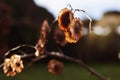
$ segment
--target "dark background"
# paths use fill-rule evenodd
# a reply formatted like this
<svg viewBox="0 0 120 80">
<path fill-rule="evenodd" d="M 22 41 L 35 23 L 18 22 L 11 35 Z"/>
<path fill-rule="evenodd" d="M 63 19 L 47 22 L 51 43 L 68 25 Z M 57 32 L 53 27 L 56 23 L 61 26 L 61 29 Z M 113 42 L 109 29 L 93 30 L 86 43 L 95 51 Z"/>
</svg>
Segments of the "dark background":
<svg viewBox="0 0 120 80">
<path fill-rule="evenodd" d="M 0 57 L 2 58 L 5 52 L 12 48 L 22 44 L 26 44 L 35 45 L 37 41 L 39 36 L 40 30 L 41 25 L 44 20 L 48 20 L 49 24 L 51 24 L 54 19 L 54 16 L 44 8 L 36 6 L 32 0 L 1 0 L 0 3 Z M 80 59 L 82 59 L 87 62 L 97 62 L 95 61 L 104 62 L 119 61 L 118 56 L 118 55 L 120 48 L 120 34 L 116 34 L 115 30 L 119 25 L 120 27 L 120 12 L 118 11 L 108 11 L 110 12 L 106 12 L 100 20 L 93 20 L 92 26 L 94 27 L 99 24 L 100 25 L 104 27 L 107 25 L 112 29 L 112 32 L 107 36 L 101 36 L 93 34 L 88 34 L 84 36 L 75 44 L 67 44 L 67 45 L 63 47 L 56 43 L 53 37 L 53 33 L 54 33 L 53 31 L 51 36 L 50 34 L 50 38 L 48 41 L 47 46 L 47 50 L 49 51 L 53 51 L 58 50 L 59 47 L 66 55 Z M 83 20 L 84 26 L 87 28 L 89 20 L 88 22 L 87 18 L 86 20 Z M 113 20 L 114 17 L 114 21 L 108 21 L 109 19 Z"/>
</svg>

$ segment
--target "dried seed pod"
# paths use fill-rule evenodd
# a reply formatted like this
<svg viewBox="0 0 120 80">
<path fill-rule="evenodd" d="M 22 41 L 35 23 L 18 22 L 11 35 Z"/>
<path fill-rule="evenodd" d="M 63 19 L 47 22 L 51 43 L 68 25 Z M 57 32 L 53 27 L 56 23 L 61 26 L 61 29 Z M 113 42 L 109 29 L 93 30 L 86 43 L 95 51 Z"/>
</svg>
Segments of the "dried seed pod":
<svg viewBox="0 0 120 80">
<path fill-rule="evenodd" d="M 67 8 L 62 9 L 59 14 L 58 17 L 58 27 L 64 32 L 65 36 L 65 40 L 69 43 L 75 43 L 81 38 L 82 34 L 82 30 L 81 29 L 82 25 L 82 21 L 78 18 L 74 18 L 75 13 L 76 11 L 81 12 L 83 12 L 88 19 L 90 20 L 89 25 L 89 29 L 91 34 L 91 28 L 92 30 L 91 26 L 92 20 L 90 16 L 86 13 L 86 11 L 78 9 L 73 9 L 71 5 L 70 4 L 66 5 L 68 6 L 72 9 L 71 10 Z"/>
<path fill-rule="evenodd" d="M 47 20 L 44 20 L 42 24 L 40 34 L 41 32 L 40 37 L 41 38 L 42 38 L 46 39 L 48 36 L 49 31 L 50 33 L 50 28 L 49 24 Z"/>
<path fill-rule="evenodd" d="M 9 58 L 6 58 L 4 62 L 3 70 L 4 72 L 7 76 L 15 76 L 16 74 L 15 68 L 14 68 L 11 66 L 11 62 Z"/>
<path fill-rule="evenodd" d="M 37 54 L 35 54 L 36 57 L 40 57 L 40 54 L 44 49 L 48 36 L 49 32 L 50 32 L 50 28 L 49 24 L 47 20 L 44 20 L 42 24 L 40 33 L 40 37 L 37 44 L 36 45 L 37 50 L 38 50 Z"/>
<path fill-rule="evenodd" d="M 12 55 L 14 56 L 10 56 L 12 57 L 10 58 L 12 63 L 11 66 L 16 69 L 14 70 L 18 73 L 19 73 L 23 70 L 24 66 L 23 65 L 23 61 L 21 60 L 21 56 L 17 55 Z"/>
<path fill-rule="evenodd" d="M 78 18 L 74 18 L 71 23 L 70 22 L 68 29 L 69 27 L 69 31 L 67 33 L 66 37 L 66 41 L 70 43 L 75 43 L 81 38 L 82 34 L 82 21 Z"/>
<path fill-rule="evenodd" d="M 49 61 L 48 66 L 48 71 L 53 74 L 59 74 L 63 71 L 63 67 L 64 67 L 62 62 L 58 61 L 54 59 L 53 59 Z"/>
<path fill-rule="evenodd" d="M 62 9 L 58 15 L 58 25 L 61 30 L 66 31 L 67 31 L 69 23 L 71 23 L 71 22 L 73 18 L 73 12 L 67 8 L 63 8 L 65 9 Z"/>
<path fill-rule="evenodd" d="M 67 43 L 65 39 L 65 35 L 63 31 L 57 28 L 55 31 L 54 37 L 57 43 L 61 44 L 63 46 Z"/>
<path fill-rule="evenodd" d="M 20 73 L 23 69 L 24 68 L 23 63 L 22 59 L 21 61 L 21 56 L 19 55 L 14 55 L 16 54 L 13 55 L 9 58 L 7 58 L 5 59 L 3 68 L 4 72 L 7 76 L 15 76 L 17 74 L 15 73 Z"/>
</svg>

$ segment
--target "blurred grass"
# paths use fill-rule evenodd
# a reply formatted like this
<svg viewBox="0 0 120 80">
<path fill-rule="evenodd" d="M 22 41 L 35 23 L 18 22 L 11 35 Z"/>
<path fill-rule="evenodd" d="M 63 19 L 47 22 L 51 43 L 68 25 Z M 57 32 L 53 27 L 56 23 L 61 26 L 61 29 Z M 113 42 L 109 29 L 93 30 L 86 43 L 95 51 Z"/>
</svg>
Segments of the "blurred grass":
<svg viewBox="0 0 120 80">
<path fill-rule="evenodd" d="M 0 74 L 0 80 L 99 80 L 99 79 L 93 76 L 79 65 L 71 63 L 65 63 L 64 65 L 64 69 L 62 74 L 58 75 L 53 75 L 49 73 L 48 74 L 47 68 L 47 64 L 43 63 L 45 64 L 34 64 L 31 66 L 27 68 L 21 73 L 17 75 L 14 77 L 6 77 L 6 76 L 2 71 L 1 69 Z M 98 72 L 107 77 L 110 77 L 111 79 L 112 80 L 120 80 L 120 64 L 118 63 L 106 63 L 108 64 L 104 63 L 105 64 L 101 63 L 96 63 L 98 64 L 90 64 L 91 68 L 92 67 Z"/>
</svg>

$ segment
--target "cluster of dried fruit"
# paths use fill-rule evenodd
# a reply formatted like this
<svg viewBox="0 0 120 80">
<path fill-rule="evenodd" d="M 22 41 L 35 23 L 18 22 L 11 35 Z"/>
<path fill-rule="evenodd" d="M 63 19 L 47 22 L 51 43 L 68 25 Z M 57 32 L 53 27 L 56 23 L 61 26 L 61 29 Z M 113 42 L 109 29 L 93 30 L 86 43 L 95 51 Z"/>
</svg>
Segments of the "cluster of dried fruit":
<svg viewBox="0 0 120 80">
<path fill-rule="evenodd" d="M 61 45 L 65 45 L 67 42 L 70 43 L 75 43 L 81 38 L 82 34 L 82 20 L 81 22 L 80 18 L 74 17 L 74 15 L 73 11 L 67 8 L 65 8 L 61 10 L 58 16 L 58 28 L 55 33 L 55 38 L 58 44 L 59 42 Z"/>
<path fill-rule="evenodd" d="M 21 72 L 22 71 L 24 67 L 23 62 L 21 59 L 21 56 L 19 55 L 15 55 L 17 54 L 13 55 L 9 58 L 7 58 L 4 60 L 4 64 L 3 68 L 4 72 L 7 76 L 12 76 L 16 75 L 16 74 Z"/>
</svg>

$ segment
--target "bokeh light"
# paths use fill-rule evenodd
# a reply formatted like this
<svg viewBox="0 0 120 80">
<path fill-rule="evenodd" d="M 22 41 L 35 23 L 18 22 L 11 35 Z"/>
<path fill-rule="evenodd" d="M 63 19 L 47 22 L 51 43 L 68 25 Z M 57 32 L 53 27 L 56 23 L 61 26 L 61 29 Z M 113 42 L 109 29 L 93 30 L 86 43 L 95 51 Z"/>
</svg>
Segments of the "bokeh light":
<svg viewBox="0 0 120 80">
<path fill-rule="evenodd" d="M 120 34 L 120 27 L 119 25 L 116 29 L 116 32 L 119 36 Z"/>
<path fill-rule="evenodd" d="M 96 35 L 105 36 L 109 35 L 111 31 L 110 27 L 104 27 L 104 28 L 101 26 L 95 26 L 94 28 L 94 32 Z"/>
<path fill-rule="evenodd" d="M 120 59 L 120 51 L 118 54 L 118 59 Z"/>
<path fill-rule="evenodd" d="M 83 26 L 82 29 L 82 36 L 86 36 L 88 33 L 88 29 Z"/>
</svg>

